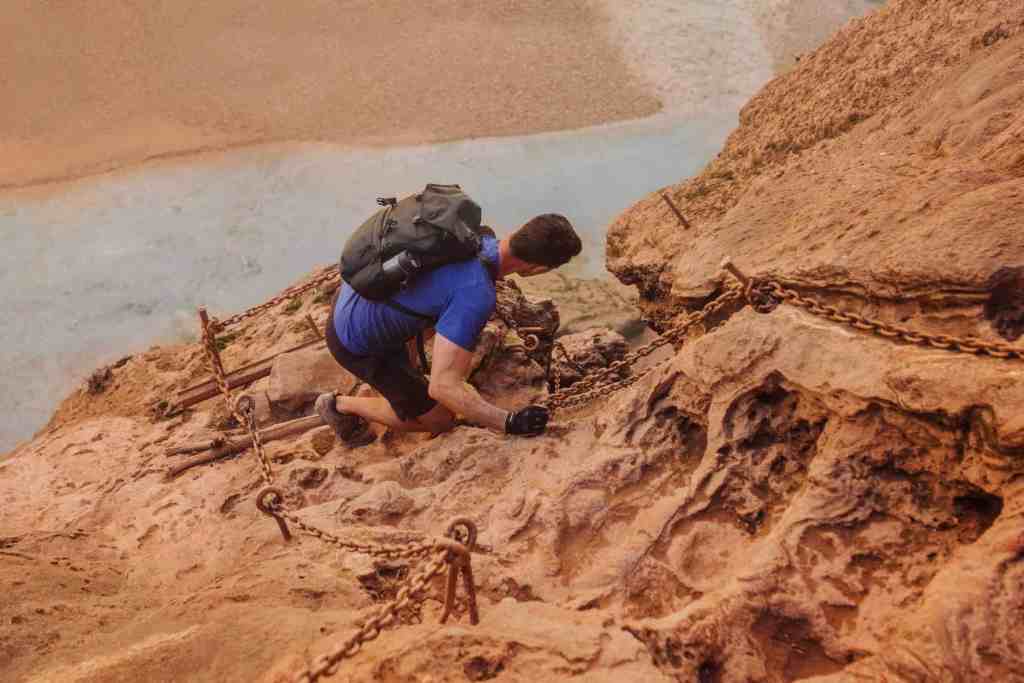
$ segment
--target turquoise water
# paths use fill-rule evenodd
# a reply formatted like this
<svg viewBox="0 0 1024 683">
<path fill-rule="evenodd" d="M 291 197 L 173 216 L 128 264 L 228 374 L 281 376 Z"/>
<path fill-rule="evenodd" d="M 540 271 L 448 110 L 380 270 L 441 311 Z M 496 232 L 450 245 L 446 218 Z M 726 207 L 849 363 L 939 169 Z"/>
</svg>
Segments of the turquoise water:
<svg viewBox="0 0 1024 683">
<path fill-rule="evenodd" d="M 664 117 L 568 132 L 392 149 L 355 149 L 321 145 L 261 147 L 170 163 L 162 163 L 68 184 L 39 199 L 27 190 L 0 195 L 0 284 L 5 294 L 0 305 L 0 451 L 7 450 L 42 426 L 61 397 L 97 366 L 157 343 L 182 340 L 195 333 L 195 308 L 203 303 L 216 312 L 235 312 L 264 300 L 315 267 L 335 261 L 348 232 L 376 209 L 376 196 L 411 193 L 428 181 L 461 183 L 484 207 L 484 218 L 502 234 L 535 214 L 554 211 L 569 216 L 585 239 L 585 254 L 573 274 L 596 275 L 604 272 L 603 241 L 607 225 L 621 211 L 647 193 L 697 172 L 717 151 L 736 118 L 732 115 L 705 122 L 674 122 Z"/>
</svg>

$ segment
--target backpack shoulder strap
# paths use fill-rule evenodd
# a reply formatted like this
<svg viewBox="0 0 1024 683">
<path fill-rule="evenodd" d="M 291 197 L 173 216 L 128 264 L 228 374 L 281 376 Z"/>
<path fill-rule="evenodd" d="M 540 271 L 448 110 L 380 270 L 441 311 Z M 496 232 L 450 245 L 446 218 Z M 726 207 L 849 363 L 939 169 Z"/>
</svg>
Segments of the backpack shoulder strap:
<svg viewBox="0 0 1024 683">
<path fill-rule="evenodd" d="M 428 321 L 432 324 L 436 324 L 438 320 L 437 318 L 418 312 L 390 299 L 381 302 L 393 309 L 416 318 Z M 417 350 L 420 362 L 420 371 L 425 375 L 429 375 L 430 367 L 426 356 L 425 349 L 424 336 L 422 331 L 417 333 Z"/>
</svg>

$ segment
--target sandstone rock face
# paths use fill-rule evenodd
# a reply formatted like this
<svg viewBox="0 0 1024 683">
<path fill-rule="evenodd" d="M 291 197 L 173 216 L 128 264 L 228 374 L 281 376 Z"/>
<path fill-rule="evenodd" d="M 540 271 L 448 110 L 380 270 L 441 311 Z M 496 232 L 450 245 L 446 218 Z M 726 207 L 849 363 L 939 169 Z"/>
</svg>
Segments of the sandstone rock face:
<svg viewBox="0 0 1024 683">
<path fill-rule="evenodd" d="M 641 334 L 646 327 L 641 319 L 637 306 L 638 297 L 635 288 L 626 286 L 613 279 L 579 279 L 567 277 L 557 271 L 516 281 L 526 295 L 532 299 L 549 298 L 557 305 L 560 320 L 559 335 L 576 334 L 597 327 L 607 327 L 629 339 Z"/>
<path fill-rule="evenodd" d="M 653 309 L 699 303 L 719 286 L 721 258 L 728 255 L 752 274 L 772 274 L 809 289 L 834 288 L 858 301 L 900 301 L 927 309 L 937 303 L 966 305 L 985 291 L 988 278 L 1003 266 L 1018 266 L 1024 257 L 1024 234 L 1017 225 L 1024 206 L 1020 109 L 1024 96 L 1022 36 L 1024 5 L 993 0 L 963 3 L 952 0 L 898 0 L 862 19 L 854 20 L 821 48 L 803 57 L 795 70 L 771 82 L 742 110 L 739 127 L 701 175 L 664 190 L 685 214 L 692 228 L 683 229 L 658 192 L 625 212 L 608 231 L 607 266 L 625 282 L 637 284 Z"/>
<path fill-rule="evenodd" d="M 357 680 L 399 671 L 405 680 L 500 676 L 554 680 L 577 675 L 586 680 L 786 681 L 811 676 L 883 678 L 900 671 L 917 680 L 1009 679 L 1024 664 L 1011 636 L 1021 627 L 1019 450 L 1024 449 L 1024 366 L 898 344 L 847 330 L 786 306 L 764 316 L 743 309 L 629 390 L 556 420 L 547 435 L 517 440 L 468 426 L 434 439 L 397 435 L 352 452 L 339 447 L 320 459 L 285 442 L 269 444 L 278 483 L 305 506 L 298 512 L 308 523 L 339 534 L 372 522 L 437 533 L 455 516 L 469 516 L 480 526 L 480 552 L 473 557 L 484 623 L 437 626 L 437 588 L 414 616 L 424 623 L 387 632 L 342 670 Z M 259 470 L 250 455 L 196 471 L 170 485 L 160 479 L 163 439 L 201 421 L 194 416 L 179 424 L 106 418 L 65 426 L 23 449 L 0 468 L 6 496 L 5 573 L 24 597 L 4 606 L 5 623 L 33 626 L 4 631 L 7 675 L 45 680 L 120 680 L 167 671 L 196 680 L 280 680 L 302 662 L 302 652 L 324 653 L 353 628 L 359 610 L 393 594 L 406 568 L 359 559 L 305 536 L 284 547 L 274 525 L 253 508 Z"/>
<path fill-rule="evenodd" d="M 607 367 L 614 361 L 622 359 L 628 351 L 628 344 L 623 336 L 609 329 L 600 328 L 559 337 L 559 342 L 566 353 L 556 352 L 552 359 L 552 371 L 557 372 L 560 378 L 561 386 L 567 387 L 580 380 L 585 375 Z"/>
<path fill-rule="evenodd" d="M 337 363 L 325 347 L 313 347 L 281 355 L 274 362 L 269 381 L 267 396 L 271 402 L 293 411 L 298 411 L 312 403 L 320 393 L 331 391 L 348 392 L 355 383 L 355 378 Z"/>
<path fill-rule="evenodd" d="M 452 681 L 521 680 L 550 681 L 570 678 L 589 683 L 617 683 L 622 681 L 669 682 L 674 680 L 655 666 L 646 650 L 624 631 L 606 626 L 599 615 L 583 612 L 569 613 L 538 602 L 518 602 L 511 597 L 493 606 L 494 622 L 476 627 L 464 626 L 440 630 L 428 623 L 402 630 L 398 638 L 390 638 L 377 656 L 359 661 L 350 669 L 352 680 Z M 287 683 L 298 661 L 285 661 L 263 679 L 265 683 Z"/>
</svg>

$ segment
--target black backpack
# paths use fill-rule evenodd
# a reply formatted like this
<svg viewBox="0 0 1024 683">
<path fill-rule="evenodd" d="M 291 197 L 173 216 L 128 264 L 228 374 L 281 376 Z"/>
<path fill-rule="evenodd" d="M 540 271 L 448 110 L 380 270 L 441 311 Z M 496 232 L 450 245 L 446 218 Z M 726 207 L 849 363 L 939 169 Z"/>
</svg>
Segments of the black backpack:
<svg viewBox="0 0 1024 683">
<path fill-rule="evenodd" d="M 394 198 L 378 198 L 378 203 L 383 207 L 360 226 L 346 242 L 340 261 L 341 277 L 361 295 L 370 300 L 387 301 L 411 283 L 418 274 L 446 264 L 478 257 L 481 247 L 480 225 L 482 209 L 457 185 L 428 184 L 422 193 L 398 201 Z"/>
<path fill-rule="evenodd" d="M 382 302 L 408 315 L 437 324 L 434 317 L 411 309 L 390 300 L 420 274 L 446 264 L 478 257 L 482 247 L 481 228 L 481 208 L 457 185 L 428 184 L 422 193 L 398 201 L 393 197 L 376 199 L 382 208 L 361 225 L 346 242 L 339 263 L 341 277 L 363 297 Z M 422 332 L 417 335 L 417 346 L 422 372 L 429 372 Z"/>
</svg>

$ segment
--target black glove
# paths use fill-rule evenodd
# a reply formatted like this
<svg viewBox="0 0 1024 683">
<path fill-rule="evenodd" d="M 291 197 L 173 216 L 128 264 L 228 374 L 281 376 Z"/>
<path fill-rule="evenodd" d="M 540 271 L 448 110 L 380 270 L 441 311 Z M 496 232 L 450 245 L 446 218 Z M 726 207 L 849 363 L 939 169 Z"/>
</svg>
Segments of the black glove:
<svg viewBox="0 0 1024 683">
<path fill-rule="evenodd" d="M 545 406 L 531 405 L 519 411 L 509 413 L 505 423 L 505 433 L 512 435 L 524 435 L 531 436 L 538 435 L 544 432 L 549 418 L 549 410 Z"/>
</svg>

